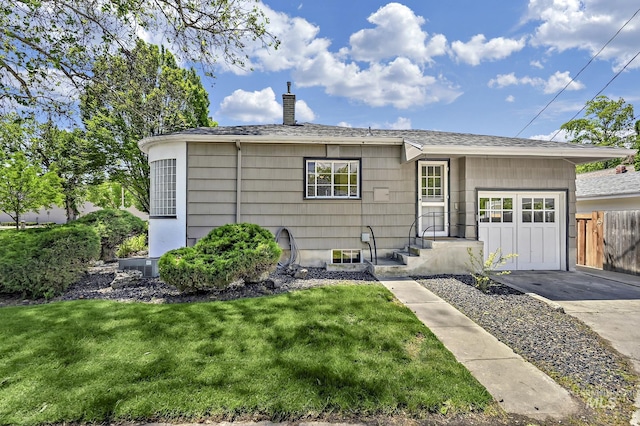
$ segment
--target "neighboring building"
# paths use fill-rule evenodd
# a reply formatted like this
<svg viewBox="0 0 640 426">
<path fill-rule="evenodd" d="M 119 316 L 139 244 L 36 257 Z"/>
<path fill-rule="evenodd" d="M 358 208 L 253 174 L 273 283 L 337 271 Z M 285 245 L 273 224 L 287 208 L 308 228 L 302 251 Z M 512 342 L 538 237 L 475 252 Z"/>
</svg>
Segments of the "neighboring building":
<svg viewBox="0 0 640 426">
<path fill-rule="evenodd" d="M 589 213 L 597 211 L 640 210 L 640 172 L 634 171 L 633 166 L 628 165 L 610 169 L 576 175 L 576 213 Z"/>
<path fill-rule="evenodd" d="M 276 232 L 285 226 L 296 239 L 300 265 L 313 266 L 338 263 L 360 263 L 369 253 L 368 245 L 373 243 L 373 231 L 379 256 L 384 257 L 423 238 L 442 239 L 443 252 L 458 263 L 415 269 L 421 273 L 460 272 L 459 268 L 468 258 L 466 250 L 446 251 L 466 241 L 483 241 L 485 254 L 500 248 L 502 252 L 520 254 L 509 265 L 510 269 L 574 270 L 575 266 L 575 164 L 630 155 L 630 150 L 521 139 L 417 130 L 375 130 L 295 123 L 293 108 L 295 95 L 283 94 L 284 124 L 190 129 L 177 133 L 143 139 L 138 145 L 148 156 L 151 168 L 150 257 L 158 257 L 170 249 L 193 244 L 215 227 L 234 222 L 253 222 Z"/>
<path fill-rule="evenodd" d="M 20 220 L 29 223 L 54 223 L 61 224 L 67 222 L 66 209 L 54 206 L 49 209 L 42 208 L 37 212 L 28 212 L 21 216 Z M 80 208 L 80 216 L 87 214 L 94 211 L 100 210 L 101 208 L 89 202 L 85 202 Z M 124 209 L 144 220 L 148 220 L 148 215 L 133 207 Z M 8 215 L 0 211 L 0 223 L 6 223 L 13 222 L 13 219 Z"/>
</svg>

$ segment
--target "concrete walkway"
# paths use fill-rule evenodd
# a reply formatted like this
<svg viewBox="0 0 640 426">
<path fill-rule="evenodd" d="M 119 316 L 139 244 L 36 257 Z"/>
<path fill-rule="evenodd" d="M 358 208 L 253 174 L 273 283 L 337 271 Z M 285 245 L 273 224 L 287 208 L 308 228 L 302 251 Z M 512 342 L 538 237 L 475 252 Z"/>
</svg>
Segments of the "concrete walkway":
<svg viewBox="0 0 640 426">
<path fill-rule="evenodd" d="M 381 283 L 388 289 L 417 316 L 490 393 L 506 412 L 523 415 L 542 420 L 548 418 L 561 419 L 578 412 L 581 407 L 565 389 L 472 321 L 452 306 L 413 280 L 402 278 L 382 279 Z"/>
</svg>

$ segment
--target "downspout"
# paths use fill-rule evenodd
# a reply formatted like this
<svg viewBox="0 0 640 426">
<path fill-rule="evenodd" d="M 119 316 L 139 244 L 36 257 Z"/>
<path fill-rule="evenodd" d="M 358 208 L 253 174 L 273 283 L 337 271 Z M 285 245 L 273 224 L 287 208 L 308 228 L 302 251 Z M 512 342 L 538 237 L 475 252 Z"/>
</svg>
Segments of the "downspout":
<svg viewBox="0 0 640 426">
<path fill-rule="evenodd" d="M 236 140 L 235 142 L 237 150 L 237 165 L 236 188 L 236 217 L 235 219 L 236 223 L 241 223 L 241 212 L 242 180 L 242 158 L 241 145 L 239 140 Z"/>
</svg>

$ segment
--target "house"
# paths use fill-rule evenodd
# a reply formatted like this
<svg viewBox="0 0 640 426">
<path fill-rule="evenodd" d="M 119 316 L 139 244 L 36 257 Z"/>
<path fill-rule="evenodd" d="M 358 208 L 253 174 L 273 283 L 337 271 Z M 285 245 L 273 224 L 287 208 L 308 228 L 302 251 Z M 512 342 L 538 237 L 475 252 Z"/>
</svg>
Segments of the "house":
<svg viewBox="0 0 640 426">
<path fill-rule="evenodd" d="M 576 213 L 589 213 L 596 211 L 640 210 L 640 172 L 634 171 L 634 167 L 629 165 L 622 165 L 613 169 L 603 170 L 580 174 L 576 176 Z"/>
<path fill-rule="evenodd" d="M 518 254 L 507 267 L 511 269 L 574 270 L 576 262 L 575 219 L 575 164 L 630 155 L 630 150 L 512 138 L 418 130 L 382 130 L 295 123 L 295 94 L 283 94 L 283 124 L 201 128 L 142 139 L 138 145 L 148 156 L 151 169 L 150 257 L 157 257 L 171 249 L 195 243 L 215 227 L 234 222 L 252 222 L 276 232 L 285 227 L 294 238 L 299 264 L 307 266 L 358 267 L 366 261 L 396 257 L 405 268 L 375 269 L 375 273 L 396 275 L 462 272 L 468 260 L 467 248 Z M 286 240 L 279 242 L 286 248 L 294 245 Z M 368 248 L 373 244 L 377 257 Z"/>
</svg>

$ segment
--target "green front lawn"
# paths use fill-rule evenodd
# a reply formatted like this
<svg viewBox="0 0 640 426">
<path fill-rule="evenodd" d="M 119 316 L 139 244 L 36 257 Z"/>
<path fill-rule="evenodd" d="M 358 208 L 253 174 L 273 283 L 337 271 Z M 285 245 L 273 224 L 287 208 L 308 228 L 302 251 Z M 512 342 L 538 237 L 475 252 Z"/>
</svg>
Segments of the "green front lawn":
<svg viewBox="0 0 640 426">
<path fill-rule="evenodd" d="M 341 286 L 305 290 L 277 296 L 223 302 L 165 305 L 88 301 L 65 302 L 31 307 L 0 308 L 0 424 L 33 424 L 50 422 L 161 419 L 195 419 L 209 416 L 219 418 L 256 414 L 264 418 L 289 419 L 330 414 L 342 416 L 405 415 L 417 417 L 447 409 L 462 412 L 485 409 L 491 402 L 491 396 L 418 320 L 380 285 Z"/>
</svg>

